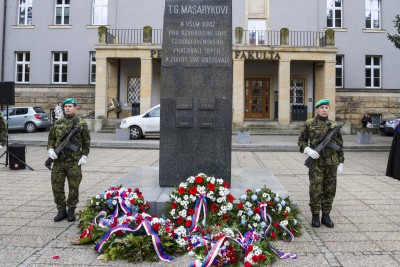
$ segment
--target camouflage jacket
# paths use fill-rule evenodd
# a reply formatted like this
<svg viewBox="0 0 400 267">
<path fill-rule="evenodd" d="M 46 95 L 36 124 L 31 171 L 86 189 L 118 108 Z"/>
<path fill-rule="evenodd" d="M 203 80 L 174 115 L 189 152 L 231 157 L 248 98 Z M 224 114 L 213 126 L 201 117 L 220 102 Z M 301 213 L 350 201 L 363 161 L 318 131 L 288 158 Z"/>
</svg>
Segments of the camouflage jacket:
<svg viewBox="0 0 400 267">
<path fill-rule="evenodd" d="M 6 142 L 7 134 L 6 124 L 4 118 L 0 112 L 0 145 L 3 146 L 4 146 Z"/>
<path fill-rule="evenodd" d="M 55 148 L 59 146 L 62 141 L 60 139 L 63 135 L 71 130 L 74 125 L 79 125 L 80 129 L 76 135 L 72 139 L 72 144 L 78 147 L 78 151 L 74 152 L 74 151 L 68 148 L 64 149 L 65 158 L 59 156 L 59 159 L 72 160 L 78 161 L 82 155 L 88 155 L 90 148 L 90 133 L 88 129 L 88 126 L 85 120 L 74 115 L 73 117 L 64 117 L 61 119 L 56 121 L 50 130 L 48 138 L 48 142 L 47 149 Z"/>
<path fill-rule="evenodd" d="M 329 130 L 333 128 L 338 125 L 334 121 L 318 116 L 312 119 L 308 119 L 305 123 L 299 137 L 298 144 L 301 153 L 303 153 L 305 148 L 308 147 L 315 149 L 324 136 Z M 336 151 L 329 147 L 326 147 L 320 154 L 320 158 L 316 162 L 320 165 L 337 165 L 344 162 L 343 144 L 343 140 L 340 131 L 333 140 L 333 142 L 341 147 L 341 151 Z"/>
</svg>

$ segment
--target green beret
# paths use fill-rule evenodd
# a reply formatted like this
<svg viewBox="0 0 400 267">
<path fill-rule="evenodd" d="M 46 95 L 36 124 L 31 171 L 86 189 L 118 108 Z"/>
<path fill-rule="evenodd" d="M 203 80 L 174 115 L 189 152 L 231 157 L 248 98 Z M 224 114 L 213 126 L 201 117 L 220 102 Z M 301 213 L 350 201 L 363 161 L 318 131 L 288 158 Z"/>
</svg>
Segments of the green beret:
<svg viewBox="0 0 400 267">
<path fill-rule="evenodd" d="M 329 106 L 329 101 L 330 103 L 329 99 L 322 99 L 320 100 L 316 103 L 315 108 L 317 108 L 322 105 L 326 105 Z"/>
<path fill-rule="evenodd" d="M 72 98 L 68 98 L 64 100 L 62 104 L 62 108 L 64 108 L 64 105 L 67 104 L 74 104 L 76 107 L 77 103 L 76 99 Z"/>
</svg>

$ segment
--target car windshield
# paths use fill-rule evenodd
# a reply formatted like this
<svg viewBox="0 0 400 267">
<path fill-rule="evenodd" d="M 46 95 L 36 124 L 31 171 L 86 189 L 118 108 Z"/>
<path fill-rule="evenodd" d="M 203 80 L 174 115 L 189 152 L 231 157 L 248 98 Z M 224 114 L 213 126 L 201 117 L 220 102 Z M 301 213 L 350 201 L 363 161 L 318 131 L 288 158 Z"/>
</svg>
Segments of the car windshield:
<svg viewBox="0 0 400 267">
<path fill-rule="evenodd" d="M 42 108 L 38 107 L 37 107 L 32 108 L 34 109 L 36 113 L 45 113 L 45 112 Z"/>
</svg>

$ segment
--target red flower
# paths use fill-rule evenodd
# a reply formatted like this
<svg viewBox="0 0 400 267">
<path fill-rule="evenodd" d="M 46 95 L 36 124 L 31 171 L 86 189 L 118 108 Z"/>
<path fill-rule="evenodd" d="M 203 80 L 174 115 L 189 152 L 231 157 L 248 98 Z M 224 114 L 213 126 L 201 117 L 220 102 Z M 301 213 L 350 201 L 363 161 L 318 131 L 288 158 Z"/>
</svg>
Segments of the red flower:
<svg viewBox="0 0 400 267">
<path fill-rule="evenodd" d="M 253 251 L 253 246 L 251 245 L 249 245 L 247 251 L 248 254 L 249 252 Z"/>
<path fill-rule="evenodd" d="M 218 206 L 217 205 L 213 203 L 212 205 L 211 203 L 210 209 L 213 211 L 217 211 L 218 210 Z"/>
<path fill-rule="evenodd" d="M 252 258 L 252 262 L 253 260 L 256 264 L 258 261 L 258 256 L 257 255 L 253 255 Z"/>
<path fill-rule="evenodd" d="M 259 214 L 260 212 L 260 208 L 259 207 L 255 207 L 254 209 L 254 213 Z"/>
<path fill-rule="evenodd" d="M 179 187 L 178 189 L 178 193 L 180 194 L 184 194 L 186 191 L 187 190 L 183 187 Z"/>
<path fill-rule="evenodd" d="M 274 238 L 272 239 L 276 238 L 276 233 L 274 231 L 271 235 L 271 238 Z"/>
<path fill-rule="evenodd" d="M 258 257 L 258 261 L 263 261 L 267 258 L 262 254 L 259 254 Z"/>
<path fill-rule="evenodd" d="M 289 230 L 293 235 L 294 233 L 294 229 L 289 229 Z"/>
<path fill-rule="evenodd" d="M 141 205 L 140 208 L 142 212 L 143 210 L 143 213 L 146 209 L 145 205 Z"/>
<path fill-rule="evenodd" d="M 229 221 L 229 215 L 228 214 L 224 214 L 222 218 L 222 220 L 227 221 Z"/>
<path fill-rule="evenodd" d="M 122 236 L 124 233 L 120 230 L 116 232 L 117 237 L 118 236 Z"/>
<path fill-rule="evenodd" d="M 269 206 L 273 206 L 273 201 L 271 200 L 269 204 Z"/>
<path fill-rule="evenodd" d="M 234 200 L 234 197 L 230 194 L 228 194 L 227 197 L 228 200 L 231 204 Z"/>
<path fill-rule="evenodd" d="M 115 193 L 115 196 L 119 196 L 119 192 L 117 190 Z"/>
<path fill-rule="evenodd" d="M 106 196 L 106 198 L 110 198 L 111 197 L 111 193 L 107 193 Z"/>
<path fill-rule="evenodd" d="M 214 191 L 215 189 L 215 185 L 211 183 L 210 182 L 207 186 L 207 187 L 210 191 Z"/>
<path fill-rule="evenodd" d="M 195 195 L 197 192 L 197 187 L 196 186 L 192 186 L 191 188 L 190 186 L 189 192 L 191 195 Z"/>
<path fill-rule="evenodd" d="M 252 264 L 246 261 L 244 264 L 244 267 L 252 267 Z"/>
<path fill-rule="evenodd" d="M 247 189 L 246 192 L 247 193 L 251 193 L 253 191 L 251 189 Z"/>
<path fill-rule="evenodd" d="M 191 209 L 191 208 L 187 210 L 187 214 L 189 215 L 193 215 L 194 213 L 194 209 Z"/>
<path fill-rule="evenodd" d="M 131 212 L 127 212 L 126 215 L 128 216 L 132 216 L 132 213 Z"/>
<path fill-rule="evenodd" d="M 240 209 L 243 209 L 243 205 L 244 204 L 240 203 L 236 206 Z"/>
<path fill-rule="evenodd" d="M 155 231 L 158 232 L 161 226 L 159 223 L 157 223 L 152 226 Z"/>
<path fill-rule="evenodd" d="M 172 210 L 173 209 L 176 209 L 177 207 L 177 203 L 175 202 L 174 201 L 171 205 Z"/>
<path fill-rule="evenodd" d="M 275 222 L 274 225 L 275 228 L 279 228 L 279 224 Z"/>
<path fill-rule="evenodd" d="M 185 224 L 186 227 L 190 227 L 192 225 L 192 221 L 191 220 L 187 220 Z"/>
<path fill-rule="evenodd" d="M 128 193 L 131 193 L 133 191 L 131 190 L 133 189 L 129 188 L 127 189 Z"/>
<path fill-rule="evenodd" d="M 228 183 L 224 181 L 222 185 L 226 188 L 229 188 L 229 184 Z"/>
<path fill-rule="evenodd" d="M 203 178 L 201 176 L 197 176 L 196 178 L 195 176 L 195 183 L 200 184 L 203 182 Z"/>
<path fill-rule="evenodd" d="M 289 213 L 286 211 L 284 214 L 284 218 L 288 217 Z"/>
<path fill-rule="evenodd" d="M 132 205 L 135 204 L 135 200 L 133 199 L 131 199 L 130 202 Z"/>
<path fill-rule="evenodd" d="M 180 226 L 183 222 L 183 218 L 181 216 L 177 218 L 177 222 Z"/>
</svg>

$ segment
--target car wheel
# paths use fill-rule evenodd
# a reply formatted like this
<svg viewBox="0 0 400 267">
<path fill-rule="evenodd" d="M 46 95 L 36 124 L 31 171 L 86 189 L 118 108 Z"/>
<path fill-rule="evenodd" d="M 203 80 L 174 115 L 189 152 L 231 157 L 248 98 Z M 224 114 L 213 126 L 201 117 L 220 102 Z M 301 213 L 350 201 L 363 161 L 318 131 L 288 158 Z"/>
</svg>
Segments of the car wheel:
<svg viewBox="0 0 400 267">
<path fill-rule="evenodd" d="M 138 139 L 142 138 L 142 129 L 141 131 L 140 127 L 136 126 L 131 126 L 130 129 L 130 139 Z"/>
<path fill-rule="evenodd" d="M 29 133 L 35 132 L 37 131 L 37 127 L 36 126 L 33 122 L 27 122 L 25 125 L 25 131 Z"/>
</svg>

